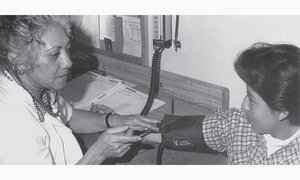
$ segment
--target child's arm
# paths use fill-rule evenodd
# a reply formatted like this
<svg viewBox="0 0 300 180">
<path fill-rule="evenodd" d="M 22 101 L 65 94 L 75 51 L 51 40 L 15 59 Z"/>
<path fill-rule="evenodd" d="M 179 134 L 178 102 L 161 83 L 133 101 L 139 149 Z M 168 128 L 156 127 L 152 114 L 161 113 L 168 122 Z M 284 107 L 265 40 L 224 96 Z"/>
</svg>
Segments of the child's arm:
<svg viewBox="0 0 300 180">
<path fill-rule="evenodd" d="M 238 145 L 240 139 L 246 137 L 244 133 L 251 132 L 250 127 L 243 112 L 240 110 L 234 108 L 224 111 L 218 110 L 212 114 L 207 116 L 203 122 L 203 131 L 204 139 L 207 145 L 212 149 L 221 152 L 225 150 L 231 149 L 231 147 Z"/>
</svg>

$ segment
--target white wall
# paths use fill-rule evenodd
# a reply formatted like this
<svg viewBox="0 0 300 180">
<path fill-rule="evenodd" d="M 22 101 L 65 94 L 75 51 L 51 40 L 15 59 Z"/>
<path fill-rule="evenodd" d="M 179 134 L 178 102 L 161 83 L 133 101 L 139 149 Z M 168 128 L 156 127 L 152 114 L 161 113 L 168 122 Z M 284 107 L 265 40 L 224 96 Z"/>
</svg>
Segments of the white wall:
<svg viewBox="0 0 300 180">
<path fill-rule="evenodd" d="M 236 74 L 233 67 L 233 63 L 237 54 L 255 42 L 259 41 L 263 41 L 271 43 L 290 42 L 300 47 L 300 16 L 206 16 L 200 15 L 194 16 L 180 15 L 179 38 L 183 47 L 176 52 L 173 46 L 163 52 L 161 69 L 197 79 L 217 84 L 227 87 L 230 91 L 230 106 L 235 107 L 239 107 L 246 93 L 244 84 Z"/>
<path fill-rule="evenodd" d="M 226 16 L 216 15 L 218 16 L 190 15 L 180 15 L 179 38 L 183 47 L 176 52 L 173 47 L 167 49 L 163 52 L 161 69 L 205 81 L 224 86 L 230 89 L 230 106 L 235 107 L 239 107 L 246 92 L 244 83 L 239 78 L 236 74 L 233 67 L 233 63 L 238 53 L 258 41 L 263 41 L 273 43 L 289 42 L 300 47 L 300 16 Z M 99 29 L 97 16 L 85 16 L 85 18 L 72 16 L 78 20 L 82 31 L 91 37 L 92 42 L 88 42 L 99 48 Z M 148 36 L 152 40 L 152 31 L 150 28 Z M 149 27 L 151 27 L 152 20 L 150 15 L 149 20 Z M 148 51 L 152 52 L 151 40 Z M 150 53 L 149 64 L 151 65 L 152 54 Z"/>
</svg>

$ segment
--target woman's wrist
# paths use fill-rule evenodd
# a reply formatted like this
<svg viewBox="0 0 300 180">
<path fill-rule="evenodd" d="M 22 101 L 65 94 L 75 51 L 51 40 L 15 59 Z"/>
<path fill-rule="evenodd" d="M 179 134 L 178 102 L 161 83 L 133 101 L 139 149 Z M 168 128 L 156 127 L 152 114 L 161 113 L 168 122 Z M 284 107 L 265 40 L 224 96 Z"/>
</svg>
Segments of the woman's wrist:
<svg viewBox="0 0 300 180">
<path fill-rule="evenodd" d="M 110 116 L 114 114 L 114 112 L 110 112 L 106 114 L 105 119 L 105 123 L 107 128 L 110 128 L 111 126 L 109 122 L 109 120 Z"/>
<path fill-rule="evenodd" d="M 107 128 L 113 127 L 120 126 L 122 125 L 122 121 L 120 119 L 121 115 L 114 113 L 108 113 L 105 117 L 105 124 Z"/>
<path fill-rule="evenodd" d="M 104 153 L 100 151 L 95 149 L 94 144 L 84 155 L 77 163 L 78 164 L 86 165 L 101 164 L 107 157 L 103 155 Z"/>
</svg>

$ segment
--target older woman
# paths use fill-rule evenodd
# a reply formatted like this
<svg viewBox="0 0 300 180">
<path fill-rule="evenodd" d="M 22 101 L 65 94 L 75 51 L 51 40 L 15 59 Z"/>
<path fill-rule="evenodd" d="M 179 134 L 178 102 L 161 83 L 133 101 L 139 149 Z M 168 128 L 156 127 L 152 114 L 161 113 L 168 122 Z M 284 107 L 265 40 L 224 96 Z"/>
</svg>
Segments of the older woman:
<svg viewBox="0 0 300 180">
<path fill-rule="evenodd" d="M 138 115 L 134 115 L 122 116 L 110 113 L 106 114 L 102 114 L 73 109 L 57 92 L 66 84 L 68 71 L 71 67 L 72 63 L 69 56 L 70 40 L 70 25 L 68 16 L 0 16 L 0 51 L 2 55 L 1 64 L 5 64 L 1 67 L 0 76 L 0 139 L 1 144 L 0 151 L 0 164 L 99 164 L 108 157 L 119 157 L 124 155 L 130 148 L 131 143 L 143 140 L 138 136 L 133 136 L 132 130 L 142 130 L 146 128 L 157 130 L 154 125 L 158 121 L 145 118 Z M 73 135 L 72 131 L 76 133 L 91 133 L 105 131 L 83 156 L 77 141 Z M 109 130 L 107 126 L 112 127 Z"/>
</svg>

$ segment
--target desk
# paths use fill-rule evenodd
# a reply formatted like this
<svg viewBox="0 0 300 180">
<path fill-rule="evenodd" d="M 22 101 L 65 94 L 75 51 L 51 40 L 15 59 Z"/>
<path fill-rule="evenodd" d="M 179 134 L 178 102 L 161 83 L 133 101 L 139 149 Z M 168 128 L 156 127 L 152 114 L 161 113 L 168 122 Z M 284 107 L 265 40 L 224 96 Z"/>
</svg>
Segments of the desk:
<svg viewBox="0 0 300 180">
<path fill-rule="evenodd" d="M 214 110 L 209 108 L 193 103 L 180 99 L 175 96 L 169 91 L 161 87 L 158 98 L 166 102 L 166 104 L 156 110 L 149 113 L 147 117 L 155 119 L 162 119 L 165 113 L 171 113 L 171 102 L 174 98 L 175 115 L 186 115 L 209 114 Z M 226 159 L 225 155 L 220 153 L 216 154 L 205 153 L 187 152 L 182 152 L 165 149 L 163 156 L 163 164 L 226 164 Z M 153 143 L 139 143 L 132 146 L 131 150 L 122 158 L 107 159 L 103 164 L 124 164 L 143 165 L 147 165 L 156 164 L 156 157 L 157 149 L 158 145 Z M 77 135 L 77 138 L 80 143 L 82 148 L 84 152 L 94 143 L 100 134 L 99 132 L 95 134 L 87 135 Z M 134 88 L 147 94 L 147 88 L 140 86 L 135 86 Z"/>
<path fill-rule="evenodd" d="M 168 72 L 161 70 L 160 85 L 161 85 L 158 98 L 166 102 L 166 104 L 154 111 L 149 113 L 147 117 L 155 119 L 163 119 L 164 114 L 171 114 L 171 105 L 172 99 L 174 99 L 175 115 L 191 115 L 208 114 L 212 112 L 217 108 L 228 109 L 229 105 L 229 90 L 224 87 L 195 79 L 182 76 L 174 73 Z M 98 72 L 104 72 L 125 81 L 136 84 L 135 89 L 148 94 L 151 75 L 151 68 L 126 62 L 110 57 L 103 55 L 97 51 L 97 49 L 89 47 L 81 47 L 78 51 L 89 53 L 97 57 L 99 63 Z M 163 164 L 226 164 L 226 157 L 222 154 L 195 153 L 189 152 L 180 152 L 165 149 L 163 156 Z M 156 164 L 157 144 L 136 144 L 123 158 L 113 159 L 109 159 L 103 163 L 107 164 L 136 164 L 140 165 L 147 164 Z M 76 135 L 82 147 L 84 152 L 94 143 L 100 134 L 96 133 L 97 134 L 85 135 Z"/>
<path fill-rule="evenodd" d="M 206 153 L 186 152 L 182 152 L 165 149 L 163 156 L 163 164 L 226 164 L 227 159 L 225 155 L 220 153 L 216 154 Z M 171 103 L 170 99 L 174 99 L 175 110 L 175 114 L 184 114 L 188 115 L 205 114 L 212 112 L 210 109 L 191 103 L 178 99 L 166 91 L 167 90 L 162 89 L 159 94 L 158 98 L 166 102 L 166 104 L 154 111 L 149 113 L 147 117 L 155 119 L 162 119 L 165 113 L 170 113 L 171 109 Z M 148 143 L 140 144 L 133 145 L 130 151 L 122 158 L 109 159 L 103 163 L 106 164 L 124 164 L 143 165 L 147 165 L 156 164 L 156 156 L 158 144 Z M 77 135 L 78 139 L 81 143 L 83 149 L 86 150 L 95 142 L 100 133 L 89 135 Z M 143 91 L 143 88 L 137 86 L 136 89 Z"/>
</svg>

